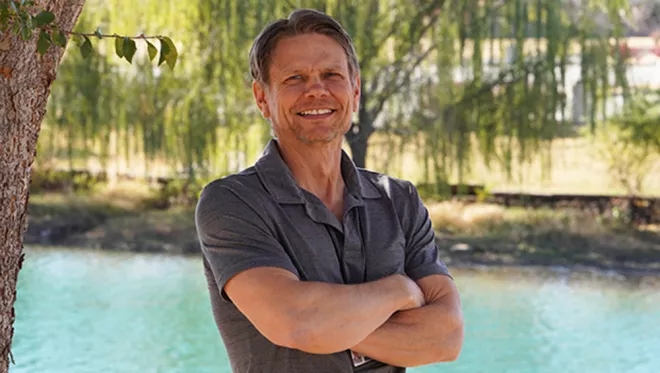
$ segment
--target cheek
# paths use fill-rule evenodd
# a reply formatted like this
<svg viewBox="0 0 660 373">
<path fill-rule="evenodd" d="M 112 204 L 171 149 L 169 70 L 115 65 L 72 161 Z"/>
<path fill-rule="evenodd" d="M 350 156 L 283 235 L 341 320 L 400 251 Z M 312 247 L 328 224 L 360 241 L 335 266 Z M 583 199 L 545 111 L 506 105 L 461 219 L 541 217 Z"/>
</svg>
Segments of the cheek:
<svg viewBox="0 0 660 373">
<path fill-rule="evenodd" d="M 329 86 L 329 90 L 334 93 L 334 97 L 343 103 L 347 106 L 356 104 L 355 103 L 354 91 L 350 85 L 345 83 L 341 82 L 339 83 L 335 83 Z"/>
<path fill-rule="evenodd" d="M 277 110 L 282 112 L 289 113 L 292 107 L 296 102 L 300 94 L 301 90 L 294 87 L 289 87 L 278 91 L 277 96 L 277 100 L 273 101 Z"/>
</svg>

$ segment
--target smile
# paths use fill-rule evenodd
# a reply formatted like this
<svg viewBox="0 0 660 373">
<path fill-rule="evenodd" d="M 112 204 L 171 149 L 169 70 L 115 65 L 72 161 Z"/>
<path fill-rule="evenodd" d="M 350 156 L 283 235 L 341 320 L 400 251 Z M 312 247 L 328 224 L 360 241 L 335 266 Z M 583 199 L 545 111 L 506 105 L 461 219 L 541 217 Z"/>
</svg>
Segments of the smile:
<svg viewBox="0 0 660 373">
<path fill-rule="evenodd" d="M 307 110 L 296 113 L 301 116 L 313 116 L 330 114 L 334 112 L 336 110 L 330 109 L 314 109 L 310 110 Z"/>
</svg>

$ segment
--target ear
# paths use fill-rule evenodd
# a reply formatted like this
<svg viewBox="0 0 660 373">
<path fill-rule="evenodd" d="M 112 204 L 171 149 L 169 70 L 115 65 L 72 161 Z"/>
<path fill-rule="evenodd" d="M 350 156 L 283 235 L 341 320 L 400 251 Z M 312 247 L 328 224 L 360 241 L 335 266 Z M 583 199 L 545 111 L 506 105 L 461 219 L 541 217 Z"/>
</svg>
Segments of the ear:
<svg viewBox="0 0 660 373">
<path fill-rule="evenodd" d="M 354 83 L 352 84 L 353 88 L 353 112 L 358 112 L 359 108 L 360 97 L 361 89 L 361 82 L 360 77 L 361 76 L 357 75 L 354 80 Z"/>
<path fill-rule="evenodd" d="M 270 116 L 269 108 L 265 88 L 262 83 L 258 82 L 259 81 L 254 81 L 252 85 L 254 99 L 255 99 L 256 103 L 260 110 L 264 118 L 269 118 Z"/>
</svg>

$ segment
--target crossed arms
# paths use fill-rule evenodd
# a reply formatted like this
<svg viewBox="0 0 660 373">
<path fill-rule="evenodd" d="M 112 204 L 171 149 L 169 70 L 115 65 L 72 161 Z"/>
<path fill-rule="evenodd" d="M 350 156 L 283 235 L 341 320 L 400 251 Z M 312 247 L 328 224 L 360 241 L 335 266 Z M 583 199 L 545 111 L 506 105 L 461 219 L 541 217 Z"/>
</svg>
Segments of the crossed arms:
<svg viewBox="0 0 660 373">
<path fill-rule="evenodd" d="M 446 275 L 429 275 L 416 282 L 402 275 L 392 275 L 379 280 L 356 285 L 347 285 L 300 281 L 290 272 L 276 267 L 259 267 L 240 272 L 226 283 L 225 292 L 238 308 L 268 340 L 277 345 L 318 354 L 329 354 L 350 349 L 390 365 L 408 367 L 455 360 L 459 355 L 463 340 L 463 319 L 458 292 L 452 280 Z"/>
<path fill-rule="evenodd" d="M 417 282 L 404 275 L 392 275 L 375 281 L 353 285 L 334 284 L 299 280 L 280 243 L 275 238 L 265 218 L 261 216 L 262 206 L 258 206 L 253 198 L 216 183 L 208 186 L 200 198 L 196 214 L 196 224 L 204 253 L 214 269 L 217 283 L 234 304 L 268 340 L 277 345 L 318 354 L 331 354 L 349 349 L 390 365 L 407 367 L 457 359 L 463 340 L 463 320 L 459 296 L 453 280 L 449 277 L 430 270 L 437 259 L 433 230 L 427 213 L 413 186 L 408 188 L 411 203 L 399 214 L 406 237 L 406 270 Z"/>
</svg>

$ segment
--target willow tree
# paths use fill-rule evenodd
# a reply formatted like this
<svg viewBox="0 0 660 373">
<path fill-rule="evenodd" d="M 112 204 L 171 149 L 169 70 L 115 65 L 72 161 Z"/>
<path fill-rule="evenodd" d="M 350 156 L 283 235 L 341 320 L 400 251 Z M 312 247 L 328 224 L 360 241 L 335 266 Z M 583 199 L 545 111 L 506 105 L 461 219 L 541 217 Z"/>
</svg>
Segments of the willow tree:
<svg viewBox="0 0 660 373">
<path fill-rule="evenodd" d="M 431 30 L 440 18 L 444 0 L 420 1 L 391 1 L 375 0 L 335 1 L 309 1 L 307 5 L 313 6 L 329 13 L 339 21 L 353 38 L 360 64 L 362 87 L 358 114 L 346 136 L 355 164 L 361 167 L 365 167 L 368 151 L 369 138 L 377 129 L 376 125 L 384 111 L 387 103 L 400 91 L 411 84 L 411 79 L 420 66 L 437 48 L 439 44 L 432 42 L 428 43 Z"/>
<path fill-rule="evenodd" d="M 365 166 L 369 138 L 376 130 L 375 125 L 387 102 L 403 87 L 409 84 L 412 74 L 438 45 L 426 45 L 422 42 L 439 18 L 439 11 L 445 0 L 421 1 L 348 0 L 297 0 L 268 1 L 264 0 L 203 0 L 197 5 L 199 23 L 198 32 L 200 45 L 203 45 L 201 65 L 208 82 L 218 85 L 223 109 L 221 120 L 230 133 L 239 133 L 257 117 L 252 101 L 249 84 L 247 53 L 252 40 L 267 23 L 284 16 L 296 8 L 314 8 L 330 14 L 344 26 L 352 37 L 359 57 L 362 82 L 362 91 L 359 112 L 347 136 L 354 162 L 359 166 Z"/>
<path fill-rule="evenodd" d="M 441 20 L 429 37 L 441 45 L 427 71 L 435 71 L 399 93 L 403 96 L 399 101 L 412 108 L 408 120 L 395 124 L 395 129 L 406 132 L 419 143 L 420 157 L 425 161 L 424 174 L 426 181 L 442 186 L 453 176 L 462 183 L 474 155 L 479 154 L 487 165 L 495 161 L 511 176 L 513 166 L 527 163 L 540 154 L 549 168 L 552 139 L 567 133 L 572 123 L 566 113 L 567 94 L 572 88 L 567 83 L 567 69 L 571 55 L 578 55 L 582 85 L 588 106 L 587 120 L 595 130 L 597 120 L 607 117 L 605 102 L 614 89 L 627 90 L 624 58 L 618 53 L 623 31 L 620 13 L 626 10 L 625 2 L 617 0 L 593 1 L 576 9 L 556 0 L 535 0 L 493 1 L 465 0 L 458 6 L 446 6 L 441 9 Z M 603 8 L 609 21 L 607 29 L 593 21 L 593 15 Z"/>
<path fill-rule="evenodd" d="M 126 17 L 121 11 L 126 1 L 116 0 L 104 1 L 90 0 L 77 26 L 80 30 L 93 25 L 122 32 L 138 29 L 157 29 L 177 34 L 177 41 L 185 46 L 186 58 L 180 61 L 180 68 L 171 73 L 142 66 L 135 68 L 118 63 L 110 50 L 100 48 L 92 54 L 98 63 L 86 64 L 77 55 L 65 60 L 60 70 L 62 78 L 55 82 L 50 111 L 44 123 L 50 139 L 39 144 L 41 148 L 51 154 L 68 156 L 70 165 L 80 168 L 88 168 L 92 160 L 98 160 L 102 170 L 112 174 L 111 169 L 147 176 L 176 176 L 189 180 L 236 171 L 249 161 L 247 154 L 257 154 L 268 131 L 252 102 L 247 62 L 247 53 L 252 39 L 270 16 L 284 12 L 281 2 L 225 0 L 202 0 L 194 6 L 175 1 L 145 0 Z M 137 65 L 143 64 L 147 56 L 136 55 Z M 75 107 L 66 103 L 77 102 Z M 157 165 L 160 170 L 151 172 Z"/>
</svg>

